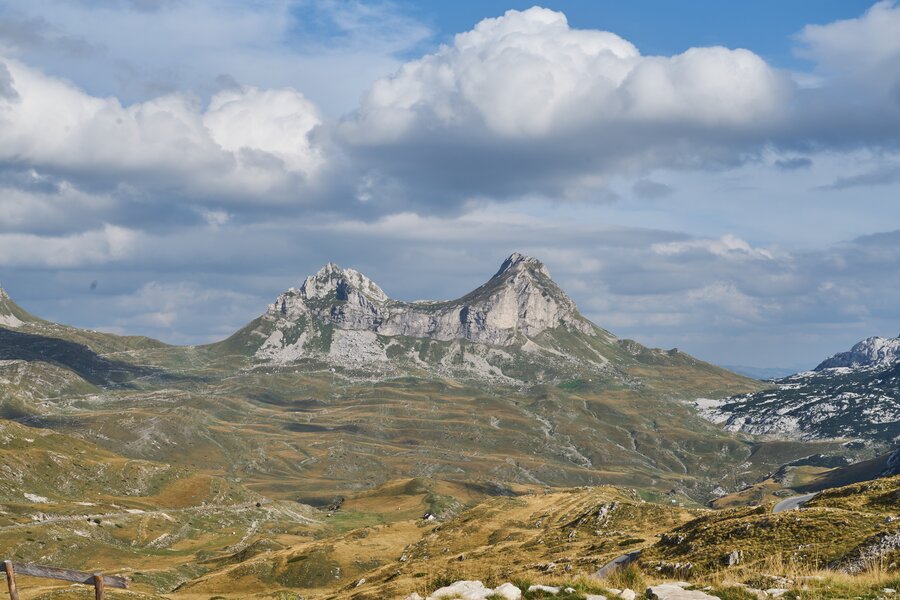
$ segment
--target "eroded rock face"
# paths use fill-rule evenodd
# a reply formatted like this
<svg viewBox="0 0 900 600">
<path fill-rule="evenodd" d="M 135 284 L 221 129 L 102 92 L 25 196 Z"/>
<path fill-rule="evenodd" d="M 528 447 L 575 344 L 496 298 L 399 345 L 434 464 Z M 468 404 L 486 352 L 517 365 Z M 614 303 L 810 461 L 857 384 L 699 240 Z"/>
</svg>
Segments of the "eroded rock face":
<svg viewBox="0 0 900 600">
<path fill-rule="evenodd" d="M 328 264 L 304 282 L 300 289 L 291 289 L 280 295 L 267 311 L 266 319 L 296 321 L 303 318 L 314 319 L 339 329 L 368 331 L 385 336 L 403 336 L 443 341 L 462 340 L 497 346 L 506 346 L 516 342 L 520 335 L 531 337 L 551 328 L 565 326 L 593 336 L 593 327 L 578 314 L 574 303 L 552 280 L 546 267 L 538 260 L 517 253 L 510 256 L 488 282 L 460 299 L 443 302 L 403 302 L 391 300 L 379 286 L 357 271 Z"/>
</svg>

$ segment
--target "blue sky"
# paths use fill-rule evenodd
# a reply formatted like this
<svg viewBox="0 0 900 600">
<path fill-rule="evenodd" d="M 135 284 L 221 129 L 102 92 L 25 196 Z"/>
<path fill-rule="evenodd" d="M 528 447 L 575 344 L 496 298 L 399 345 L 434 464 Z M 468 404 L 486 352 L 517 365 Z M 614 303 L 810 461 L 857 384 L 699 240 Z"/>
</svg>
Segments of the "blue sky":
<svg viewBox="0 0 900 600">
<path fill-rule="evenodd" d="M 580 0 L 562 0 L 540 3 L 545 7 L 564 12 L 572 27 L 603 29 L 612 31 L 633 42 L 646 54 L 677 54 L 691 47 L 720 45 L 750 48 L 770 62 L 786 68 L 803 68 L 807 63 L 794 55 L 791 37 L 807 24 L 822 24 L 858 16 L 871 6 L 872 2 L 861 0 L 822 0 L 814 2 L 786 2 L 775 0 L 760 0 L 753 2 L 723 2 L 715 0 L 687 0 L 676 2 L 653 0 L 637 0 L 626 2 Z M 407 4 L 410 10 L 437 31 L 437 39 L 444 42 L 486 16 L 497 16 L 510 9 L 524 10 L 533 6 L 535 2 L 465 1 L 455 2 L 421 2 Z"/>
<path fill-rule="evenodd" d="M 654 346 L 682 348 L 714 363 L 802 368 L 869 335 L 898 335 L 900 322 L 900 7 L 894 2 L 547 2 L 541 7 L 515 2 L 366 2 L 283 0 L 250 4 L 236 0 L 0 1 L 0 282 L 16 300 L 40 315 L 84 327 L 149 335 L 175 343 L 199 343 L 224 337 L 263 311 L 270 299 L 329 260 L 361 269 L 399 299 L 455 297 L 480 284 L 512 250 L 540 256 L 589 318 L 614 332 Z"/>
</svg>

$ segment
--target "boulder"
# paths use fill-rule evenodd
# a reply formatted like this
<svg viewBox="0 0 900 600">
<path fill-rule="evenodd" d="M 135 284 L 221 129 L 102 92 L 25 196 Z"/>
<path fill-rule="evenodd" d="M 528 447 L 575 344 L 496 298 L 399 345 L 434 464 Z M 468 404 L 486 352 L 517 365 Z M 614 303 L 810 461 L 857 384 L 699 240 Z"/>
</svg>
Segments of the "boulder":
<svg viewBox="0 0 900 600">
<path fill-rule="evenodd" d="M 520 600 L 522 597 L 522 593 L 519 588 L 510 583 L 505 583 L 493 590 L 494 595 L 502 598 L 505 600 Z"/>
<path fill-rule="evenodd" d="M 650 599 L 657 600 L 719 600 L 718 596 L 713 596 L 701 591 L 695 590 L 687 590 L 678 585 L 672 584 L 661 584 L 663 585 L 652 586 L 648 588 L 647 595 Z"/>
<path fill-rule="evenodd" d="M 485 587 L 481 581 L 469 581 L 463 580 L 441 588 L 432 593 L 428 598 L 430 600 L 437 600 L 442 598 L 464 600 L 483 600 L 494 593 L 492 589 Z"/>
</svg>

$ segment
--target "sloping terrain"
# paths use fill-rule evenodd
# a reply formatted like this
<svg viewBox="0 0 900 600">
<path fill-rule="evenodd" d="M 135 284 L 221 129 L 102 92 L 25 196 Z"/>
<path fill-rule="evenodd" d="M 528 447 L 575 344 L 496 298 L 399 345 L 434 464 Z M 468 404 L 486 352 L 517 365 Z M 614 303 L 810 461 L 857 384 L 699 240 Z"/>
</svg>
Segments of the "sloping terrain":
<svg viewBox="0 0 900 600">
<path fill-rule="evenodd" d="M 423 596 L 456 580 L 478 580 L 493 588 L 509 580 L 526 590 L 531 582 L 602 590 L 629 585 L 640 591 L 653 582 L 680 579 L 727 593 L 727 598 L 756 598 L 743 591 L 748 588 L 785 588 L 788 598 L 830 598 L 865 597 L 887 586 L 900 558 L 900 534 L 896 517 L 900 504 L 900 476 L 825 491 L 798 510 L 772 514 L 772 504 L 729 510 L 692 509 L 646 502 L 631 490 L 607 487 L 532 493 L 488 499 L 443 522 L 421 520 L 396 522 L 359 529 L 241 561 L 236 559 L 178 589 L 175 598 L 262 597 L 260 590 L 303 588 L 304 598 L 400 599 L 415 591 Z M 640 550 L 637 571 L 591 582 L 593 574 L 615 557 Z"/>
<path fill-rule="evenodd" d="M 727 567 L 727 556 L 736 551 L 740 553 L 740 567 L 736 571 L 772 569 L 776 563 L 806 568 L 828 568 L 856 572 L 876 567 L 891 570 L 900 568 L 900 522 L 896 519 L 900 506 L 900 477 L 894 476 L 823 491 L 804 504 L 801 509 L 772 514 L 772 504 L 710 512 L 666 534 L 641 556 L 644 569 L 657 570 L 673 576 L 697 576 Z M 860 557 L 866 555 L 867 549 L 873 549 L 869 556 L 871 564 L 861 564 Z M 895 545 L 878 545 L 878 540 L 897 539 Z"/>
<path fill-rule="evenodd" d="M 297 541 L 321 528 L 311 508 L 291 503 L 274 502 L 231 481 L 162 463 L 127 459 L 80 440 L 43 429 L 32 428 L 0 420 L 0 546 L 6 559 L 93 570 L 116 571 L 129 575 L 141 589 L 154 591 L 170 589 L 184 580 L 212 568 L 201 563 L 245 549 L 258 535 Z"/>
</svg>

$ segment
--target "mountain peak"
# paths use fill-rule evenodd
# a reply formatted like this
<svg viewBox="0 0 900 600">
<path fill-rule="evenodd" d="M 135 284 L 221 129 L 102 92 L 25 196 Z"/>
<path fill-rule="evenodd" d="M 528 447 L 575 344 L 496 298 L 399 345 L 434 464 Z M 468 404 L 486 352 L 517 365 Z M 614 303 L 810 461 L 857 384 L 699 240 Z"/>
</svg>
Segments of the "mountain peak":
<svg viewBox="0 0 900 600">
<path fill-rule="evenodd" d="M 482 352 L 488 352 L 487 346 L 537 348 L 531 340 L 547 331 L 562 329 L 591 338 L 597 335 L 594 325 L 579 314 L 574 302 L 550 278 L 549 272 L 540 260 L 514 252 L 503 263 L 500 269 L 489 281 L 466 295 L 454 300 L 406 302 L 391 300 L 377 284 L 357 271 L 329 263 L 304 281 L 300 289 L 292 288 L 281 294 L 262 317 L 258 334 L 266 338 L 256 353 L 257 358 L 285 362 L 325 352 L 333 358 L 356 360 L 360 355 L 377 357 L 387 362 L 385 340 L 390 339 L 397 350 L 418 343 L 411 340 L 431 340 L 441 342 L 461 340 L 483 345 Z"/>
<path fill-rule="evenodd" d="M 346 300 L 351 289 L 355 290 L 364 295 L 371 300 L 377 302 L 385 302 L 390 299 L 385 292 L 372 280 L 358 271 L 349 268 L 343 269 L 334 263 L 329 262 L 314 275 L 307 278 L 299 290 L 301 297 L 307 300 L 325 298 L 334 293 L 338 299 Z"/>
<path fill-rule="evenodd" d="M 838 353 L 824 361 L 815 368 L 815 372 L 831 368 L 848 367 L 865 367 L 892 364 L 900 360 L 900 335 L 896 338 L 886 338 L 878 336 L 872 336 L 856 344 L 847 352 Z"/>
<path fill-rule="evenodd" d="M 496 278 L 501 276 L 508 272 L 531 268 L 536 270 L 550 279 L 550 272 L 541 261 L 533 257 L 522 254 L 514 251 L 501 265 L 499 269 L 492 278 Z"/>
</svg>

